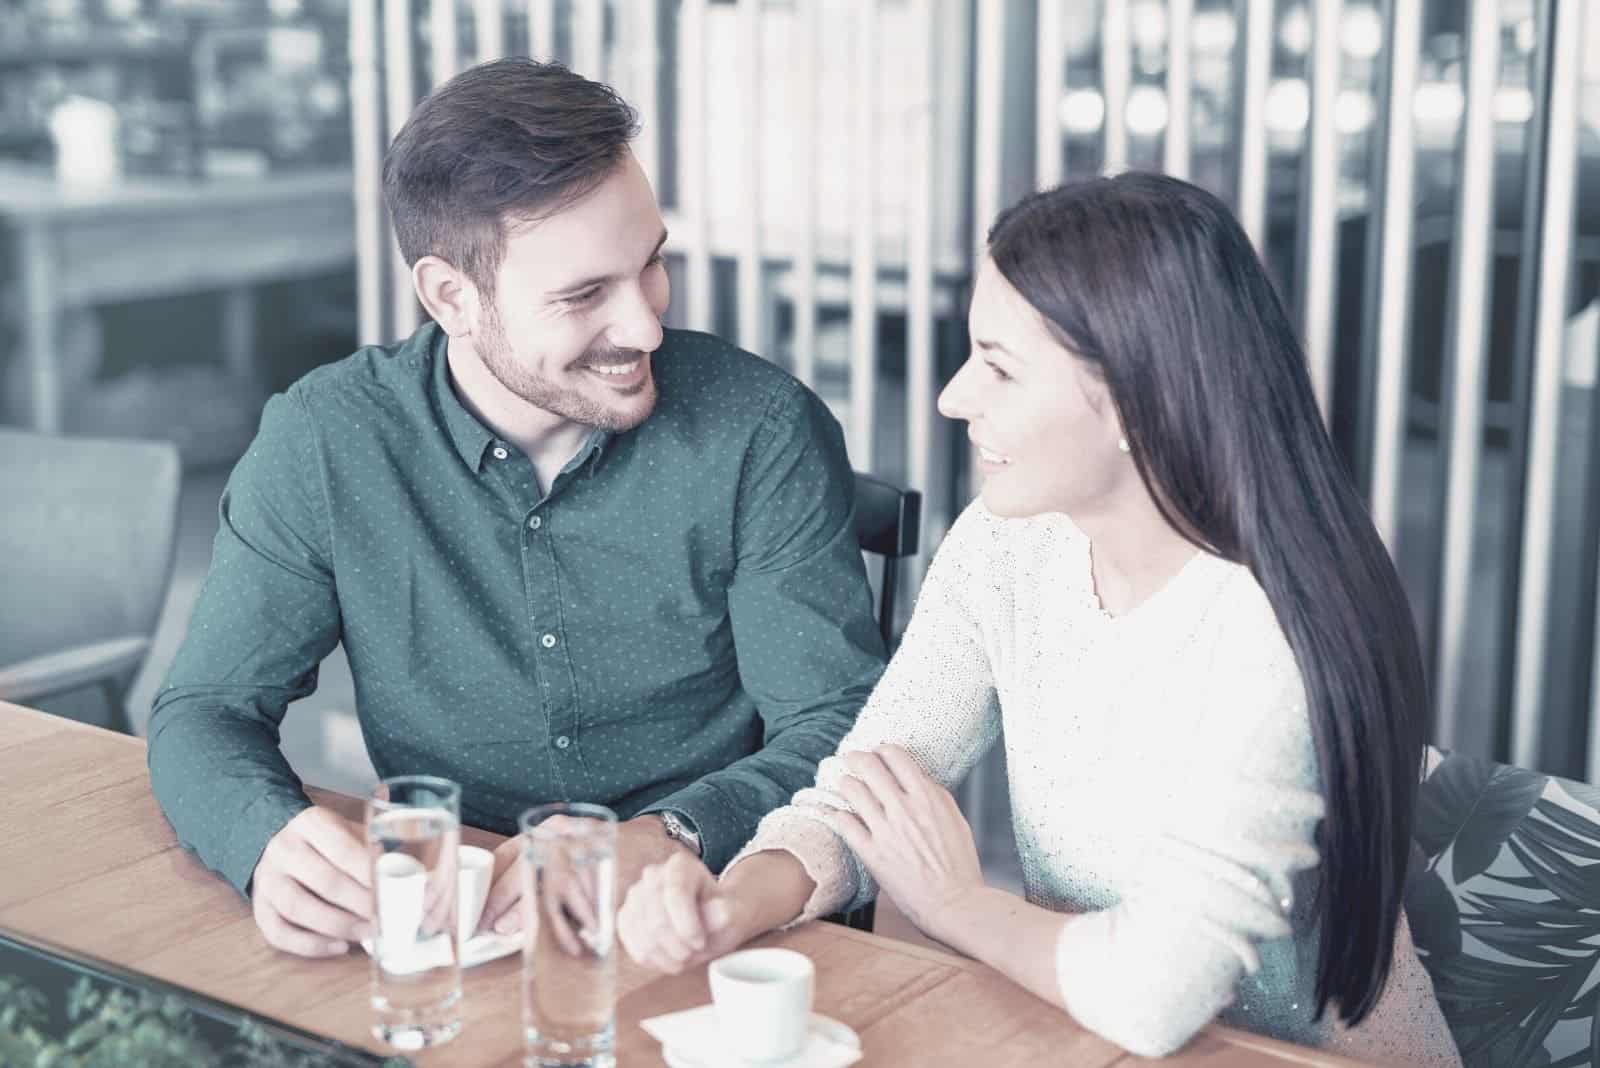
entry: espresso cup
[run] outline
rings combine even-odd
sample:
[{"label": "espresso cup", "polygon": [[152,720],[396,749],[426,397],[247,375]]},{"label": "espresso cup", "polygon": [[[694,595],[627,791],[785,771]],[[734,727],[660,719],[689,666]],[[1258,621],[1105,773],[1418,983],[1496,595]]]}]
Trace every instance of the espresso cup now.
[{"label": "espresso cup", "polygon": [[776,1061],[795,1056],[805,1047],[809,1028],[814,989],[814,967],[809,958],[795,951],[777,948],[762,948],[737,952],[718,959],[709,966],[709,980],[717,1023],[731,1050],[750,1062]]}]

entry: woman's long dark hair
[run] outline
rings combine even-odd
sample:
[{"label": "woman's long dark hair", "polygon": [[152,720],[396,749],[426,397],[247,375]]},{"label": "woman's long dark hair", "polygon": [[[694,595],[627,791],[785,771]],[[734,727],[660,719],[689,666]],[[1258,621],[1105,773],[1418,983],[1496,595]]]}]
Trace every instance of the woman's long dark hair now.
[{"label": "woman's long dark hair", "polygon": [[1115,404],[1137,468],[1168,523],[1197,545],[1250,569],[1271,603],[1303,678],[1327,808],[1318,838],[1323,863],[1316,909],[1320,923],[1317,1016],[1332,1002],[1352,1025],[1371,1011],[1386,981],[1402,898],[1426,710],[1425,680],[1410,610],[1392,563],[1326,434],[1295,333],[1244,231],[1218,198],[1183,181],[1159,174],[1129,173],[1075,183],[1029,196],[1002,213],[989,234],[989,252],[1001,275],[1044,317],[1068,348],[1099,367]]}]

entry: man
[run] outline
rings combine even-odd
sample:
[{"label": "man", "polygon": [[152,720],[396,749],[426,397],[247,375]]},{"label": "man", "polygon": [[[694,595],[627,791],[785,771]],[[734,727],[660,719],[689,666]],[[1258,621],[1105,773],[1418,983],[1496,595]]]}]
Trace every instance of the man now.
[{"label": "man", "polygon": [[[338,954],[371,930],[368,862],[361,826],[309,802],[277,746],[286,704],[313,691],[319,662],[342,640],[352,668],[365,741],[378,774],[434,773],[462,782],[464,821],[510,834],[523,807],[560,798],[605,802],[620,814],[621,890],[643,866],[685,849],[719,870],[752,834],[761,816],[813,781],[818,760],[833,752],[881,670],[883,654],[851,525],[851,478],[839,427],[814,395],[775,367],[706,335],[662,330],[669,286],[660,251],[667,237],[652,191],[627,145],[637,129],[633,111],[609,89],[556,66],[509,58],[465,71],[422,103],[393,143],[384,166],[385,195],[418,298],[434,320],[405,341],[319,368],[267,403],[258,436],[226,487],[212,568],[150,723],[149,761],[155,794],[183,844],[252,900],[256,922],[274,947],[308,956]],[[503,847],[484,925],[506,932],[520,923],[512,850]]]}]

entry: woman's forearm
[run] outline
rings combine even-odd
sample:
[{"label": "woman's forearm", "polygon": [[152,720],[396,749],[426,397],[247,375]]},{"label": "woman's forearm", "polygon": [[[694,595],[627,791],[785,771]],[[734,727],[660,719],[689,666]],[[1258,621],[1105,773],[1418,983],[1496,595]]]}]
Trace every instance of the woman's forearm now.
[{"label": "woman's forearm", "polygon": [[1057,970],[1056,947],[1063,927],[1075,917],[1033,905],[1017,896],[985,885],[965,897],[935,931],[926,932],[966,956],[983,962],[1051,1004],[1062,1006]]},{"label": "woman's forearm", "polygon": [[723,894],[733,903],[733,922],[738,928],[744,941],[788,924],[801,915],[817,885],[795,854],[781,850],[766,850],[746,857],[728,869],[721,881]]}]

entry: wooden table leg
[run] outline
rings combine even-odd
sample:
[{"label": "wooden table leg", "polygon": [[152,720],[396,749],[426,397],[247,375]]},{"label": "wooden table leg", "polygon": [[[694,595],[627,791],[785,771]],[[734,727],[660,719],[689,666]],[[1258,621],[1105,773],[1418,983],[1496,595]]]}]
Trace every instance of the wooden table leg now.
[{"label": "wooden table leg", "polygon": [[18,274],[23,286],[23,299],[21,331],[23,349],[30,368],[32,427],[46,433],[59,433],[62,428],[62,405],[58,342],[58,302],[55,249],[46,228],[38,223],[22,226],[17,236]]}]

